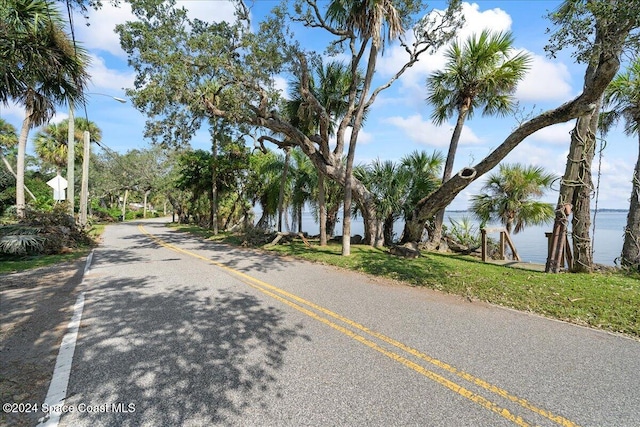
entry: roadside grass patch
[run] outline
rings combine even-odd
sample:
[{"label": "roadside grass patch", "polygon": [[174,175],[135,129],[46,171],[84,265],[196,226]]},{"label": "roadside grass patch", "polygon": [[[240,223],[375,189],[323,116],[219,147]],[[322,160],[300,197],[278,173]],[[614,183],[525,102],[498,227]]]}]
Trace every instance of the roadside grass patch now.
[{"label": "roadside grass patch", "polygon": [[0,274],[9,273],[13,273],[26,270],[47,266],[59,263],[72,261],[88,255],[90,248],[82,248],[69,253],[52,255],[18,256],[0,256]]},{"label": "roadside grass patch", "polygon": [[[465,297],[471,300],[479,300],[578,324],[626,334],[640,338],[640,275],[617,271],[582,274],[565,273],[551,274],[484,263],[474,257],[433,253],[423,253],[418,259],[408,259],[390,255],[385,249],[379,249],[364,245],[352,245],[350,257],[341,257],[341,245],[333,242],[323,248],[312,242],[311,248],[301,242],[295,241],[288,244],[262,247],[269,251],[401,281],[413,286],[421,286]],[[219,242],[237,245],[241,238],[223,233],[208,238]],[[193,227],[177,226],[180,231],[190,231]]]}]

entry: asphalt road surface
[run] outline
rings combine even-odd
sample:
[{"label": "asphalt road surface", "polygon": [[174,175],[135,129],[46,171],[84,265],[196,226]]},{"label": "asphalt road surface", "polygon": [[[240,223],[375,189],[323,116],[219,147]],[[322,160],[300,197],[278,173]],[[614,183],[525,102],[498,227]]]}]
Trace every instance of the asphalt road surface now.
[{"label": "asphalt road surface", "polygon": [[423,289],[413,288],[334,268],[203,241],[166,228],[160,220],[109,225],[83,283],[85,300],[66,397],[60,425],[67,426],[470,426],[640,426],[640,342],[634,340]]}]

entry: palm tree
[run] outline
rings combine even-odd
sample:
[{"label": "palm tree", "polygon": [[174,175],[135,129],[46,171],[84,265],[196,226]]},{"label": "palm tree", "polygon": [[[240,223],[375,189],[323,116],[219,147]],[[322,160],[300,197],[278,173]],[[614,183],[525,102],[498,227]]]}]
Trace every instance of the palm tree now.
[{"label": "palm tree", "polygon": [[376,199],[377,215],[383,226],[384,246],[391,246],[393,243],[393,227],[394,223],[402,214],[405,203],[410,191],[411,178],[410,171],[399,164],[389,161],[380,161],[378,158],[369,165],[355,169],[354,175],[368,187]]},{"label": "palm tree", "polygon": [[18,216],[24,216],[25,203],[24,192],[24,174],[26,146],[29,130],[46,122],[54,112],[56,104],[71,101],[81,101],[83,97],[83,89],[88,78],[85,68],[88,62],[88,57],[83,50],[77,49],[63,30],[64,23],[56,8],[50,8],[47,0],[9,0],[1,12],[2,24],[1,51],[12,53],[6,58],[1,59],[0,77],[4,83],[0,91],[0,100],[6,105],[10,99],[25,106],[25,115],[18,144],[16,201]]},{"label": "palm tree", "polygon": [[[601,115],[601,127],[605,133],[614,124],[621,118],[624,118],[626,124],[624,132],[628,135],[637,135],[640,144],[640,57],[636,57],[627,71],[619,75],[610,83],[605,92],[604,102],[605,110],[609,110]],[[639,152],[632,179],[632,190],[623,246],[621,256],[621,265],[640,269],[640,152]]]},{"label": "palm tree", "polygon": [[520,233],[526,226],[543,224],[552,221],[555,215],[553,205],[531,199],[543,196],[545,190],[549,188],[556,178],[551,174],[545,172],[543,168],[532,166],[524,166],[520,164],[500,165],[497,173],[490,174],[482,189],[483,193],[472,197],[471,210],[480,221],[487,222],[492,220],[499,221],[505,226],[508,233]]},{"label": "palm tree", "polygon": [[[363,121],[369,94],[378,56],[385,44],[402,35],[404,31],[401,17],[392,0],[331,0],[326,15],[327,21],[335,24],[346,31],[342,37],[355,41],[355,37],[360,38],[362,49],[358,55],[354,54],[351,69],[351,75],[348,110],[338,129],[338,142],[342,139],[347,126],[351,126],[352,130],[345,167],[344,213],[342,251],[342,255],[346,256],[350,255],[350,244],[351,220],[349,215],[352,203],[353,165],[357,140]],[[363,79],[358,81],[358,60],[364,56],[364,48],[370,42],[366,71]],[[361,89],[355,90],[361,84]],[[368,213],[365,218],[369,217]]]},{"label": "palm tree", "polygon": [[[39,131],[34,137],[35,149],[36,153],[46,162],[56,167],[58,171],[67,166],[67,158],[68,136],[69,120],[67,119],[59,123],[50,123]],[[84,143],[83,137],[84,131],[90,132],[90,141],[96,143],[101,141],[101,130],[95,123],[82,118],[75,118],[74,122],[75,156],[75,161],[78,162],[82,161],[83,152],[82,148]]]},{"label": "palm tree", "polygon": [[[419,201],[424,197],[436,190],[441,183],[439,176],[441,176],[444,157],[441,152],[435,152],[430,155],[424,151],[415,151],[405,156],[401,160],[402,167],[406,170],[411,178],[410,191],[403,206],[405,223],[405,228],[403,232],[403,236],[410,234],[408,228],[416,221],[412,221],[415,209]],[[433,233],[433,224],[428,224],[427,228]],[[421,232],[424,226],[420,224]]]},{"label": "palm tree", "polygon": [[[456,124],[451,139],[443,174],[443,183],[451,178],[455,156],[461,133],[465,120],[472,117],[476,110],[482,109],[482,115],[505,115],[512,111],[514,106],[512,94],[528,69],[531,60],[530,56],[524,53],[513,54],[513,35],[509,32],[492,32],[485,30],[478,36],[474,34],[462,44],[456,40],[446,51],[447,63],[444,70],[433,73],[427,80],[428,102],[435,107],[431,118],[438,126],[457,114]],[[441,237],[444,209],[436,214],[434,233],[429,238],[437,246]]]},{"label": "palm tree", "polygon": [[292,194],[291,198],[292,216],[294,222],[297,222],[297,231],[302,233],[302,216],[304,205],[313,199],[319,175],[311,160],[298,148],[291,150],[291,158],[293,162],[291,170],[292,174]]}]

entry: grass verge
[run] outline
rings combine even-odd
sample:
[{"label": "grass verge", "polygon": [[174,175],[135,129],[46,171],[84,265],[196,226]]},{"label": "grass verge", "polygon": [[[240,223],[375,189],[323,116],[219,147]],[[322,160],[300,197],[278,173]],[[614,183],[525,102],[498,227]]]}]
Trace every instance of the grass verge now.
[{"label": "grass verge", "polygon": [[[640,276],[619,271],[588,274],[574,274],[568,273],[550,274],[483,263],[475,258],[431,253],[425,253],[417,259],[408,259],[391,256],[384,250],[353,244],[349,258],[340,255],[341,248],[338,243],[323,247],[315,246],[307,247],[301,242],[262,248],[278,253],[401,281],[413,286],[422,286],[452,294],[533,313],[574,323],[629,335],[640,339]],[[210,240],[236,245],[244,240],[240,237],[226,233],[214,236],[210,231],[191,226],[175,226],[180,231],[186,231]]]}]

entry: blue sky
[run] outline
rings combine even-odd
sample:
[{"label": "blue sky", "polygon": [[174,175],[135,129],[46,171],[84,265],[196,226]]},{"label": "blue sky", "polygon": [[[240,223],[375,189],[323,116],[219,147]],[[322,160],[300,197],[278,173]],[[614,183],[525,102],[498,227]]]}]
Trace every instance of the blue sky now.
[{"label": "blue sky", "polygon": [[[574,64],[568,51],[560,54],[557,59],[548,59],[543,49],[548,40],[546,14],[557,7],[559,1],[522,0],[518,1],[481,1],[463,4],[467,23],[458,36],[464,38],[485,28],[512,31],[515,38],[515,49],[528,51],[533,57],[532,67],[515,94],[525,115],[556,107],[578,94],[582,86],[584,65]],[[88,28],[80,15],[75,17],[76,37],[92,55],[90,94],[87,109],[88,118],[97,123],[103,133],[103,144],[119,152],[148,145],[143,136],[145,117],[128,103],[123,105],[102,94],[125,98],[124,89],[133,86],[134,73],[127,65],[127,59],[113,30],[116,24],[134,19],[126,3],[119,8],[106,5],[100,11],[90,11]],[[368,162],[376,158],[396,160],[415,150],[439,150],[446,153],[455,118],[437,128],[430,122],[431,108],[426,102],[425,80],[430,73],[444,65],[444,59],[440,53],[425,56],[389,89],[383,92],[375,103],[359,138],[356,162]],[[637,137],[626,137],[619,128],[609,134],[602,161],[599,208],[627,209],[633,168],[638,154]],[[542,130],[523,141],[504,161],[510,163],[518,162],[543,166],[549,171],[561,176],[564,171],[569,144],[569,135],[573,121]],[[466,122],[453,170],[476,163],[503,141],[518,123],[518,117],[486,118],[478,114]],[[179,5],[188,8],[193,16],[217,21],[231,18],[233,9],[226,1],[179,1]],[[376,84],[381,84],[396,72],[403,63],[403,51],[396,46],[390,46],[379,60]],[[484,178],[480,179],[457,196],[450,209],[467,209],[469,196],[479,193]],[[0,107],[0,115],[19,129],[24,113],[18,106]],[[252,14],[255,23],[279,2],[258,0],[254,3]],[[199,132],[192,140],[193,148],[210,148],[208,132]],[[320,29],[300,35],[302,43],[316,43],[321,36]],[[69,117],[63,107],[52,120],[58,121]],[[544,196],[545,201],[556,203],[557,193],[553,191]],[[286,76],[276,80],[286,94]],[[430,6],[443,9],[445,1],[430,2]],[[594,162],[594,180],[598,165],[597,157]],[[78,110],[75,115],[85,117],[84,111]]]}]

